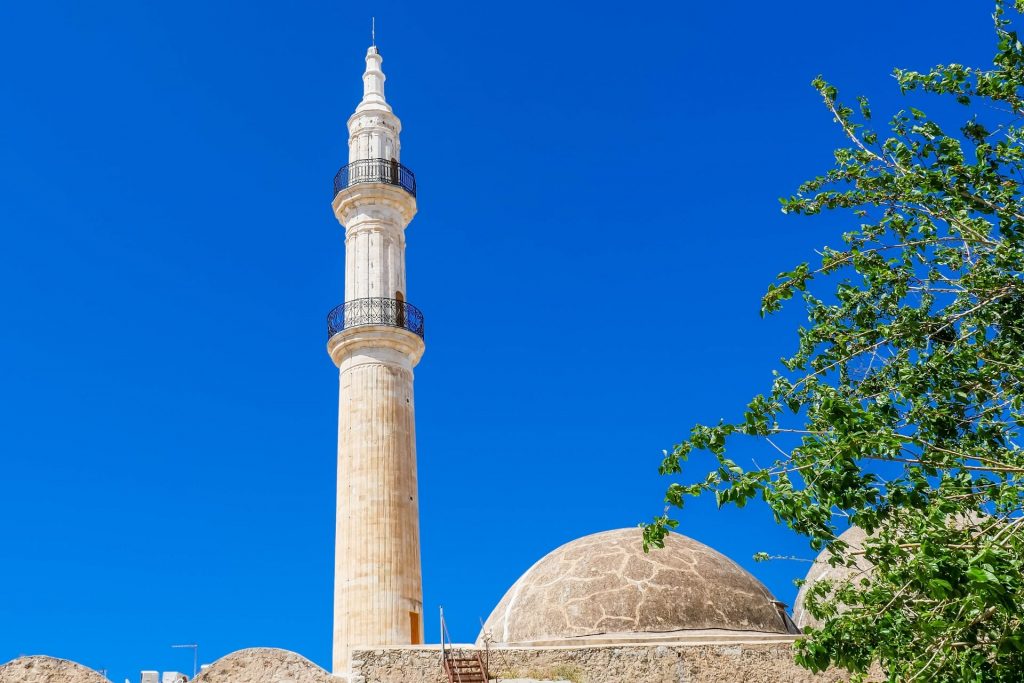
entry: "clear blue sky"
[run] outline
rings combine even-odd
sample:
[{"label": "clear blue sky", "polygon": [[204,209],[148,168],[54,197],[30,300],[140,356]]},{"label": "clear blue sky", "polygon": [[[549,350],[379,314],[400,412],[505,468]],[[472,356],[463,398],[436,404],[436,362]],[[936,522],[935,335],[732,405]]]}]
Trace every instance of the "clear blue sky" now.
[{"label": "clear blue sky", "polygon": [[[191,655],[168,645],[198,641],[202,662],[257,644],[288,648],[330,665],[337,377],[325,350],[324,315],[343,298],[342,233],[330,210],[331,178],[346,156],[345,122],[358,100],[371,11],[364,2],[60,2],[37,0],[0,5],[0,298],[0,403],[0,660],[42,652],[107,670],[117,683],[145,668],[191,670]],[[864,0],[854,8],[811,0],[782,3],[556,3],[527,0],[513,3],[382,2],[374,6],[390,101],[403,121],[403,161],[418,174],[420,210],[408,233],[408,298],[426,313],[427,353],[415,372],[427,639],[437,638],[436,609],[444,604],[454,638],[469,641],[508,586],[542,554],[577,536],[645,521],[662,509],[659,456],[696,422],[736,417],[749,396],[767,387],[775,360],[793,349],[799,309],[761,322],[758,299],[772,277],[836,239],[836,223],[781,216],[776,199],[826,167],[840,139],[808,81],[822,72],[848,94],[867,93],[881,116],[901,106],[889,74],[893,65],[923,68],[940,61],[987,63],[992,39],[987,3]],[[813,557],[803,541],[775,525],[763,507],[722,511],[695,504],[680,529],[745,564],[787,603],[806,564],[752,564],[756,550]],[[754,447],[736,457],[769,460],[772,454]]]}]

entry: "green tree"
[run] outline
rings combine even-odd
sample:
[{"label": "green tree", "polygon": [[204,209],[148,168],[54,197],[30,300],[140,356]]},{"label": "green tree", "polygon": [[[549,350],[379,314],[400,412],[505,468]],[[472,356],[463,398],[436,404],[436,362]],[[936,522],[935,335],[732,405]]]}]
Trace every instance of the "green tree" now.
[{"label": "green tree", "polygon": [[[715,495],[719,506],[763,499],[778,521],[807,537],[813,550],[830,549],[833,563],[852,566],[860,553],[874,568],[847,581],[823,581],[808,592],[807,609],[824,623],[796,645],[796,660],[813,671],[836,665],[860,675],[875,665],[892,681],[1024,681],[1024,525],[1022,518],[1024,456],[1018,440],[1024,409],[1024,174],[1024,50],[1000,1],[994,15],[998,48],[991,69],[944,64],[925,72],[895,70],[899,88],[955,100],[967,111],[959,130],[946,130],[918,108],[900,112],[878,133],[867,100],[845,105],[834,86],[819,78],[812,82],[850,143],[835,152],[835,166],[782,201],[784,213],[806,215],[841,210],[859,227],[842,235],[842,247],[824,249],[819,265],[800,264],[767,288],[761,314],[771,314],[792,298],[803,299],[808,318],[793,356],[783,360],[769,392],[753,398],[738,422],[694,426],[687,439],[665,454],[660,472],[673,478],[665,501],[681,509],[687,496]],[[726,455],[737,438],[759,439],[777,457],[770,465],[743,467]],[[682,476],[684,464],[695,450],[711,453],[718,467],[701,480]],[[676,522],[667,512],[644,529],[645,545],[657,547]],[[864,549],[849,548],[835,537],[850,523],[870,534]],[[1024,0],[1016,0],[1016,16],[1024,10]]]}]

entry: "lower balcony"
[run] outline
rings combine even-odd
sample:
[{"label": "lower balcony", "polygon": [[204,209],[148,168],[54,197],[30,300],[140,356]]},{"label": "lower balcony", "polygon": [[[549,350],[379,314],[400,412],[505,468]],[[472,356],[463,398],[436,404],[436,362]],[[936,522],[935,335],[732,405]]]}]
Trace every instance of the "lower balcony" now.
[{"label": "lower balcony", "polygon": [[416,196],[416,179],[414,173],[409,169],[395,160],[390,160],[379,158],[360,159],[346,165],[339,170],[334,179],[334,196],[346,189],[355,185],[366,183],[378,183],[398,186],[414,197]]},{"label": "lower balcony", "polygon": [[421,311],[405,301],[387,298],[372,297],[356,299],[346,302],[331,310],[327,317],[328,339],[342,331],[350,328],[374,325],[396,327],[404,329],[424,338],[424,319]]}]

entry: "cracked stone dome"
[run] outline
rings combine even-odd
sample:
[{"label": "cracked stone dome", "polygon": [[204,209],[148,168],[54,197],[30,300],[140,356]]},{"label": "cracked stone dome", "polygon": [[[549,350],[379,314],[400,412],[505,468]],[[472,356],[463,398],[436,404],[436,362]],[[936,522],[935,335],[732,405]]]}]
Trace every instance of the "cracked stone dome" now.
[{"label": "cracked stone dome", "polygon": [[533,565],[507,592],[487,620],[479,640],[488,632],[495,643],[550,643],[578,638],[615,637],[627,640],[657,640],[708,630],[783,635],[796,632],[783,607],[756,578],[724,555],[703,544],[678,534],[668,534],[664,549],[652,549],[648,555],[643,552],[641,529],[629,528],[592,534],[561,546]]}]

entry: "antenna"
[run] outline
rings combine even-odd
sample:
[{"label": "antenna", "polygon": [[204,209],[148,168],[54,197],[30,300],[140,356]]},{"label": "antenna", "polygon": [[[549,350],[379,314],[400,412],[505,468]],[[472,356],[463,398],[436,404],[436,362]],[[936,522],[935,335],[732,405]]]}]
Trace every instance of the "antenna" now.
[{"label": "antenna", "polygon": [[193,677],[194,679],[197,673],[198,651],[198,644],[192,643],[194,644],[185,644],[171,645],[170,648],[189,648],[193,649]]},{"label": "antenna", "polygon": [[376,44],[375,41],[375,17],[371,17],[371,41],[374,48]]}]

